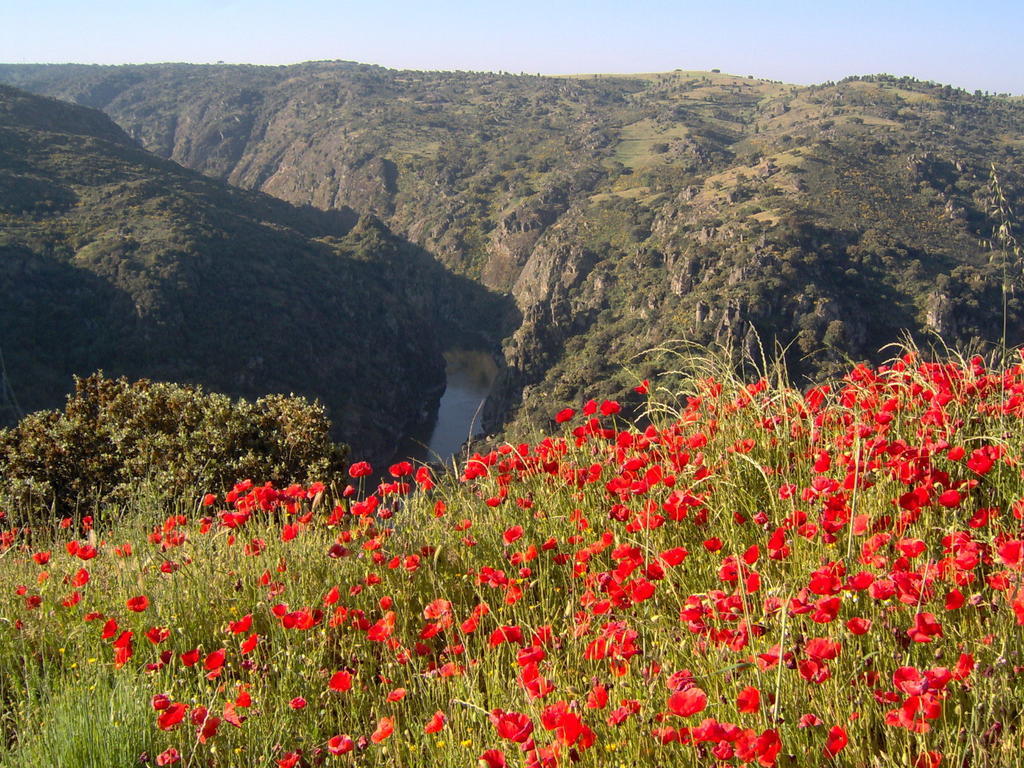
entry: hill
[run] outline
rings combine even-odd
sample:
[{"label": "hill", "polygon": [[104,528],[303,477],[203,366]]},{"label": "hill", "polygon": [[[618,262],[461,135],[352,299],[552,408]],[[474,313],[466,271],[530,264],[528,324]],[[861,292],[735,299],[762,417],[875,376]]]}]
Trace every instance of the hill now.
[{"label": "hill", "polygon": [[0,767],[120,768],[134,765],[407,768],[605,768],[613,766],[1020,768],[1024,685],[1024,479],[1024,365],[987,368],[980,357],[928,363],[908,350],[885,367],[862,366],[805,393],[768,380],[739,380],[720,359],[677,361],[683,375],[652,380],[651,421],[635,427],[614,402],[573,404],[546,435],[474,455],[457,471],[435,478],[427,467],[396,464],[383,483],[368,482],[369,466],[351,465],[352,492],[336,498],[318,484],[275,487],[258,477],[227,488],[193,487],[176,515],[140,500],[135,513],[67,519],[65,526],[0,526]]},{"label": "hill", "polygon": [[[428,411],[444,387],[442,347],[455,339],[486,344],[488,316],[500,316],[484,290],[447,272],[422,251],[390,233],[382,223],[343,207],[329,212],[293,206],[264,194],[239,190],[146,152],[98,111],[0,86],[0,344],[6,369],[6,421],[26,411],[57,405],[72,386],[72,376],[102,368],[109,374],[197,383],[224,393],[252,397],[271,392],[292,392],[320,399],[328,407],[339,436],[367,455],[387,456],[399,436]],[[453,307],[473,311],[473,327],[462,321]]]},{"label": "hill", "polygon": [[[788,346],[790,363],[802,374],[817,375],[841,369],[845,358],[872,358],[904,328],[921,338],[933,330],[957,345],[976,345],[1001,336],[1004,260],[981,244],[991,235],[989,167],[996,163],[1010,204],[1021,201],[1024,104],[1014,100],[884,74],[807,87],[717,73],[677,72],[645,75],[556,77],[398,71],[346,62],[317,62],[285,67],[160,65],[109,67],[71,66],[0,66],[0,80],[103,110],[144,147],[214,177],[317,209],[371,212],[455,271],[513,298],[523,321],[504,343],[505,372],[490,407],[493,426],[524,402],[523,416],[543,417],[545,401],[628,392],[623,366],[639,351],[678,338],[751,350],[777,342]],[[1010,295],[1006,314],[1010,341],[1023,341],[1019,301]]]}]

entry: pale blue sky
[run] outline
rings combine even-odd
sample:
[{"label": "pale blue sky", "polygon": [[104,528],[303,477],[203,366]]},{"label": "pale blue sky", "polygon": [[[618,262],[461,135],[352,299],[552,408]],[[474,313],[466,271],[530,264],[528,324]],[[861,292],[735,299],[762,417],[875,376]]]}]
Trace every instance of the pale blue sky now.
[{"label": "pale blue sky", "polygon": [[177,2],[94,0],[0,0],[0,62],[136,63],[170,61],[279,64],[321,59],[346,59],[397,68],[482,70],[538,73],[637,72],[714,68],[799,83],[819,82],[855,74],[886,72],[995,92],[1024,93],[1024,0],[916,0],[804,1],[800,0],[699,2],[660,0],[583,0],[431,1],[355,2],[351,0],[181,0]]}]

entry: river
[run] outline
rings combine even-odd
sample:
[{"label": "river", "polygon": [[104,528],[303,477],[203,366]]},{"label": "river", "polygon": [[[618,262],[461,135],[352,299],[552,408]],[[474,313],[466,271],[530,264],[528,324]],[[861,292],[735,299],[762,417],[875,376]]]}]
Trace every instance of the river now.
[{"label": "river", "polygon": [[449,463],[463,444],[470,438],[482,434],[481,418],[484,400],[488,397],[499,370],[493,358],[489,353],[473,350],[452,349],[444,353],[446,364],[446,389],[440,401],[435,421],[427,424],[404,441],[399,456],[422,462],[438,462]]}]

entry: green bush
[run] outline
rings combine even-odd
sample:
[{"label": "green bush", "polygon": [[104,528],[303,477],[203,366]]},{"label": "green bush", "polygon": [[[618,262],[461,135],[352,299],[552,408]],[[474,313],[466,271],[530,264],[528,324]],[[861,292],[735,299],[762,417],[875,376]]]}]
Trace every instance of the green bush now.
[{"label": "green bush", "polygon": [[24,418],[16,427],[0,431],[0,501],[24,523],[34,523],[45,517],[92,513],[102,504],[129,505],[144,487],[150,500],[154,494],[163,499],[188,498],[202,488],[218,492],[246,477],[258,482],[331,481],[342,469],[346,448],[330,441],[330,425],[321,405],[293,396],[271,395],[249,402],[177,384],[107,378],[99,373],[75,380],[75,392],[68,397],[64,411],[39,411]]}]

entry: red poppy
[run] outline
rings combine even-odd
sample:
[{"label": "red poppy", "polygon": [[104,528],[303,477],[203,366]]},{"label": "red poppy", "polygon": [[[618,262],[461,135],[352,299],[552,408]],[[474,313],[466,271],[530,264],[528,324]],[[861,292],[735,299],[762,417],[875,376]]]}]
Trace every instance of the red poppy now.
[{"label": "red poppy", "polygon": [[760,692],[755,686],[747,686],[738,694],[737,701],[737,707],[739,712],[744,713],[757,713],[760,709]]},{"label": "red poppy", "polygon": [[814,727],[822,725],[823,721],[816,715],[812,713],[805,713],[799,718],[798,725],[799,728]]},{"label": "red poppy", "polygon": [[218,674],[223,666],[226,655],[226,649],[221,648],[208,654],[204,662],[204,667],[210,674]]},{"label": "red poppy", "polygon": [[257,633],[253,633],[241,644],[240,651],[242,655],[246,655],[252,652],[256,647],[260,637]]},{"label": "red poppy", "polygon": [[440,711],[436,711],[429,721],[424,725],[424,733],[429,734],[438,733],[444,728],[446,721],[446,717],[444,713]]},{"label": "red poppy", "polygon": [[166,627],[152,627],[145,632],[145,635],[149,641],[155,645],[166,641],[170,635],[170,630]]},{"label": "red poppy", "polygon": [[175,702],[168,705],[162,712],[157,721],[158,727],[162,730],[169,730],[181,722],[184,718],[188,710],[185,704],[179,702]]},{"label": "red poppy", "polygon": [[241,727],[245,719],[239,716],[237,712],[237,707],[242,705],[237,702],[227,701],[224,705],[222,713],[224,721],[225,721],[237,728]]},{"label": "red poppy", "polygon": [[384,716],[379,719],[377,726],[370,738],[373,743],[377,744],[382,742],[388,738],[394,732],[394,720],[390,717]]},{"label": "red poppy", "polygon": [[389,473],[392,477],[397,478],[411,474],[413,469],[411,463],[407,461],[403,461],[392,465],[389,468]]},{"label": "red poppy", "polygon": [[943,756],[941,752],[930,750],[919,755],[914,763],[913,768],[939,768],[942,762]]},{"label": "red poppy", "polygon": [[492,632],[488,642],[492,648],[507,642],[520,644],[524,644],[522,629],[517,626],[506,626],[500,627]]},{"label": "red poppy", "polygon": [[610,400],[604,400],[600,407],[601,414],[606,416],[615,414],[621,411],[621,407],[618,402]]},{"label": "red poppy", "polygon": [[533,731],[534,725],[526,714],[515,712],[507,712],[501,709],[496,709],[491,712],[489,719],[500,737],[514,742],[521,743],[525,742]]},{"label": "red poppy", "polygon": [[603,684],[597,683],[591,690],[588,695],[586,704],[587,708],[596,709],[603,709],[607,705],[608,699],[608,690]]},{"label": "red poppy", "polygon": [[507,762],[504,753],[500,750],[494,749],[490,749],[481,754],[478,760],[482,767],[491,768],[507,768]]},{"label": "red poppy", "polygon": [[931,643],[935,637],[943,637],[942,627],[933,614],[926,612],[920,612],[915,615],[914,624],[907,632],[908,636],[915,642],[924,643]]},{"label": "red poppy", "polygon": [[669,697],[667,705],[670,712],[682,717],[687,717],[703,711],[707,707],[708,698],[705,692],[698,687],[694,686],[685,690],[674,693]]},{"label": "red poppy", "polygon": [[831,728],[827,736],[826,743],[823,752],[824,756],[829,759],[833,758],[844,749],[848,742],[847,733],[843,727],[836,725]]},{"label": "red poppy", "polygon": [[353,478],[357,478],[371,475],[373,471],[371,465],[365,461],[360,461],[351,465],[349,469],[349,475]]},{"label": "red poppy", "polygon": [[172,765],[178,762],[182,759],[180,752],[175,747],[170,747],[159,754],[156,758],[156,765],[161,766],[167,766]]},{"label": "red poppy", "polygon": [[344,735],[337,735],[330,738],[327,743],[327,748],[330,753],[334,755],[340,755],[345,754],[353,750],[355,745],[351,737],[346,734]]},{"label": "red poppy", "polygon": [[352,674],[346,670],[342,670],[335,673],[331,678],[328,684],[329,689],[339,692],[344,692],[350,690],[352,686]]},{"label": "red poppy", "polygon": [[149,606],[150,603],[149,598],[143,595],[130,598],[127,601],[127,608],[132,611],[137,612],[145,611]]}]

